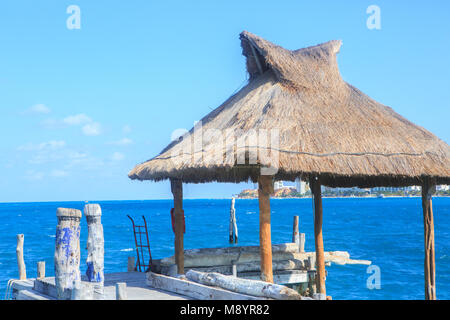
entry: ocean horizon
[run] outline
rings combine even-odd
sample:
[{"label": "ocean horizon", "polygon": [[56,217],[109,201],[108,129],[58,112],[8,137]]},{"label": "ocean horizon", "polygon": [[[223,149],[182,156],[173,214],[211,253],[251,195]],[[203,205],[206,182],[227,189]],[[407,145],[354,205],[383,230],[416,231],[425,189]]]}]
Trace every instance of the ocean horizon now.
[{"label": "ocean horizon", "polygon": [[[342,197],[323,199],[323,231],[325,251],[348,251],[353,259],[371,260],[381,271],[381,289],[368,289],[367,282],[371,274],[365,265],[327,266],[328,275],[326,283],[327,291],[335,300],[348,299],[423,299],[424,276],[423,271],[424,256],[423,221],[421,200],[416,197],[389,197],[383,198]],[[0,216],[3,222],[0,226],[0,297],[4,298],[7,281],[18,277],[16,254],[16,234],[24,233],[24,255],[28,278],[36,277],[36,265],[38,261],[46,261],[46,276],[54,275],[53,255],[56,224],[56,208],[61,207],[82,209],[86,201],[57,201],[53,202],[20,202],[0,203]],[[174,237],[171,226],[169,213],[174,203],[170,198],[149,200],[118,200],[88,201],[101,204],[103,214],[102,219],[105,237],[105,274],[127,270],[127,256],[135,255],[134,239],[131,222],[126,216],[130,214],[139,225],[144,214],[147,219],[152,257],[156,259],[174,255]],[[259,244],[259,220],[257,199],[237,199],[235,204],[239,238],[238,244],[228,244],[228,233],[230,198],[216,199],[185,199],[183,203],[186,217],[185,249],[212,247],[222,247]],[[272,223],[272,244],[291,242],[293,216],[300,215],[300,231],[306,234],[305,251],[314,251],[313,215],[311,198],[289,198],[285,199],[271,199]],[[435,197],[433,201],[435,224],[436,280],[438,299],[450,299],[450,197]],[[81,225],[81,274],[86,272],[86,256],[87,224],[83,215]]]}]

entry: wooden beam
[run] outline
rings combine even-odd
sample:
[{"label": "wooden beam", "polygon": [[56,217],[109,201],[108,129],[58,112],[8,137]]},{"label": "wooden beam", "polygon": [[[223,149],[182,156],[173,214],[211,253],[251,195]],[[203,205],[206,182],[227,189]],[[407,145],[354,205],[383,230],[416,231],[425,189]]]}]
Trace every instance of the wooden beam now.
[{"label": "wooden beam", "polygon": [[254,46],[251,42],[249,42],[250,48],[251,46],[252,53],[256,63],[258,69],[261,75],[263,74],[263,69],[260,61]]},{"label": "wooden beam", "polygon": [[424,263],[425,285],[425,300],[436,300],[435,270],[435,256],[434,233],[434,226],[432,204],[432,195],[435,191],[435,185],[427,178],[422,185],[422,201],[424,225],[424,230],[425,258]]},{"label": "wooden beam", "polygon": [[177,274],[184,274],[184,223],[183,200],[182,181],[179,179],[171,179],[171,189],[173,196],[174,200],[175,230],[175,262],[177,266]]},{"label": "wooden beam", "polygon": [[317,274],[316,278],[317,284],[317,291],[321,294],[326,295],[325,279],[325,267],[324,250],[322,228],[323,214],[322,203],[321,186],[319,178],[310,178],[310,185],[314,198],[314,226],[315,242]]},{"label": "wooden beam", "polygon": [[267,176],[261,175],[258,180],[259,187],[258,190],[259,206],[260,228],[260,245],[261,267],[261,280],[268,282],[273,283],[272,256],[271,231],[271,224],[270,217],[271,213],[270,204],[270,195],[273,194],[273,185],[272,176]]}]

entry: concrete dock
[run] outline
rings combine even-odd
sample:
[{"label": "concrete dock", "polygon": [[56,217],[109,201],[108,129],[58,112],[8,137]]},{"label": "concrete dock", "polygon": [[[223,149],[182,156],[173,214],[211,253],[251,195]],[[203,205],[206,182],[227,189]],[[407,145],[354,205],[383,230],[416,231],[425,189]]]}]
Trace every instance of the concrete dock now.
[{"label": "concrete dock", "polygon": [[[139,272],[120,272],[116,273],[105,274],[104,290],[105,300],[116,300],[116,283],[125,281],[126,285],[127,295],[129,300],[186,300],[191,298],[178,294],[150,287],[146,283],[146,274]],[[55,277],[47,277],[39,280],[34,279],[20,280],[13,281],[12,287],[11,298],[18,300],[56,300]],[[90,282],[82,281],[84,285],[89,285]],[[82,279],[86,280],[83,276]]]}]

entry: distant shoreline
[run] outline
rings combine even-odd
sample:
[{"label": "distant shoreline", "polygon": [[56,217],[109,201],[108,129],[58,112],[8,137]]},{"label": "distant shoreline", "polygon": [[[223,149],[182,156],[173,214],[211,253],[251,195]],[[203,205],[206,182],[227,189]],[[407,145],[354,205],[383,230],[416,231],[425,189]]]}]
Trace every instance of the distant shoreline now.
[{"label": "distant shoreline", "polygon": [[[322,196],[322,198],[337,199],[343,199],[362,198],[376,199],[393,198],[421,198],[421,196],[411,196],[385,195],[384,197],[370,196]],[[271,199],[310,199],[313,197],[309,196],[305,196],[307,197],[271,197]],[[259,199],[256,197],[234,197],[237,199]],[[434,195],[433,198],[450,198],[450,196]]]}]

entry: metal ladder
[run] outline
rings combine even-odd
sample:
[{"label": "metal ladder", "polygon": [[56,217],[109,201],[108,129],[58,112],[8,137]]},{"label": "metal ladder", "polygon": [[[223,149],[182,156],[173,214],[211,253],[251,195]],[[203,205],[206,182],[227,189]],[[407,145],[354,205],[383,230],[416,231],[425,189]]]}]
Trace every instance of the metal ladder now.
[{"label": "metal ladder", "polygon": [[[150,271],[150,267],[152,263],[152,259],[151,254],[149,242],[148,232],[146,220],[144,216],[142,216],[145,225],[136,225],[133,219],[130,215],[126,216],[132,221],[134,235],[137,258],[135,269],[135,271],[143,272],[142,271],[146,272]],[[146,259],[145,260],[144,248],[148,248],[148,264],[145,263]],[[145,234],[144,240],[142,235]],[[139,242],[138,240],[138,236],[139,234]]]}]

